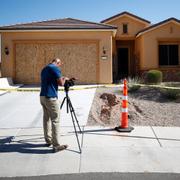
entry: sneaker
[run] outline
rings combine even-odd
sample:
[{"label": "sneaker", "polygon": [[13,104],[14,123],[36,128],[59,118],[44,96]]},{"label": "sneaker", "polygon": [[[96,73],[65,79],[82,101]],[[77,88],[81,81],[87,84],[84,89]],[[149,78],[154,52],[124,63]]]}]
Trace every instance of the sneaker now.
[{"label": "sneaker", "polygon": [[54,153],[64,150],[68,148],[68,145],[58,145],[60,146],[53,147],[53,149]]}]

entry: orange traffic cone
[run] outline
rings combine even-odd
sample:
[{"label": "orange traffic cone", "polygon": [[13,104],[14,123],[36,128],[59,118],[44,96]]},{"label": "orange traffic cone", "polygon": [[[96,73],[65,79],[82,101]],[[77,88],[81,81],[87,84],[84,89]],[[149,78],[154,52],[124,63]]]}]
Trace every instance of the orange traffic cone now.
[{"label": "orange traffic cone", "polygon": [[116,130],[119,132],[131,132],[134,128],[129,126],[128,123],[128,98],[127,94],[128,95],[127,81],[125,78],[124,80],[123,95],[122,106],[121,121],[121,126],[117,127],[115,127],[115,131]]}]

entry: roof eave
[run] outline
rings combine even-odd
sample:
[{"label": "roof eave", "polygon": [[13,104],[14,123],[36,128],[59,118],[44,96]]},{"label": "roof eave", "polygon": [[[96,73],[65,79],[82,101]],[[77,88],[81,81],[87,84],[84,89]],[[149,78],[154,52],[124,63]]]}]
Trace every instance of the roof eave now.
[{"label": "roof eave", "polygon": [[153,30],[162,26],[171,22],[175,22],[173,23],[180,25],[180,21],[178,21],[178,20],[174,18],[169,18],[171,19],[168,19],[159,23],[153,25],[147,28],[147,31],[146,29],[141,32],[141,31],[136,34],[136,37],[138,37],[148,32],[153,31]]},{"label": "roof eave", "polygon": [[23,28],[25,29],[21,28],[14,28],[8,29],[0,28],[0,32],[41,32],[54,31],[52,32],[58,31],[56,32],[65,31],[69,31],[67,32],[72,31],[113,31],[113,32],[115,31],[116,33],[117,29],[118,28],[92,28],[94,29],[90,28]]},{"label": "roof eave", "polygon": [[101,23],[108,23],[117,19],[121,17],[122,16],[128,16],[132,18],[137,20],[146,24],[150,24],[151,22],[142,18],[139,17],[133,14],[127,12],[123,12],[123,13],[118,14],[111,17],[107,19],[101,21]]}]

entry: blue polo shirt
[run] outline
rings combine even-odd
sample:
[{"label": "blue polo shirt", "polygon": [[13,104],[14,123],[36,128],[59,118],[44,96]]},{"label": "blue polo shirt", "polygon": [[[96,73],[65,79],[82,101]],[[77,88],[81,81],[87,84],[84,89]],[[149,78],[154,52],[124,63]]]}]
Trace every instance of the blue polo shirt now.
[{"label": "blue polo shirt", "polygon": [[53,64],[50,64],[43,68],[43,70],[41,72],[41,89],[40,96],[45,96],[49,98],[59,97],[58,96],[58,86],[57,79],[58,79],[62,76],[61,71],[57,66]]}]

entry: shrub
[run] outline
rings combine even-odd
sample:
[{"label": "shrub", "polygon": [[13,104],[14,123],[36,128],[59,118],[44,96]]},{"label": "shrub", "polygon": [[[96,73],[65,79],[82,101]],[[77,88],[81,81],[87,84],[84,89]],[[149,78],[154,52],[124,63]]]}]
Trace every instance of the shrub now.
[{"label": "shrub", "polygon": [[140,89],[141,86],[139,85],[134,85],[136,84],[132,85],[128,88],[129,93],[130,92],[134,92]]},{"label": "shrub", "polygon": [[128,80],[128,84],[141,84],[142,83],[142,79],[139,77],[128,77],[127,82]]},{"label": "shrub", "polygon": [[162,89],[161,91],[164,96],[168,99],[172,100],[176,100],[176,99],[180,98],[180,90],[178,89]]},{"label": "shrub", "polygon": [[146,82],[150,84],[158,84],[162,82],[162,78],[163,76],[161,71],[155,70],[151,70],[147,72],[146,77]]},{"label": "shrub", "polygon": [[140,87],[139,83],[140,85],[142,81],[142,79],[138,77],[131,78],[129,77],[127,81],[128,81],[128,91],[131,92],[137,91]]}]

